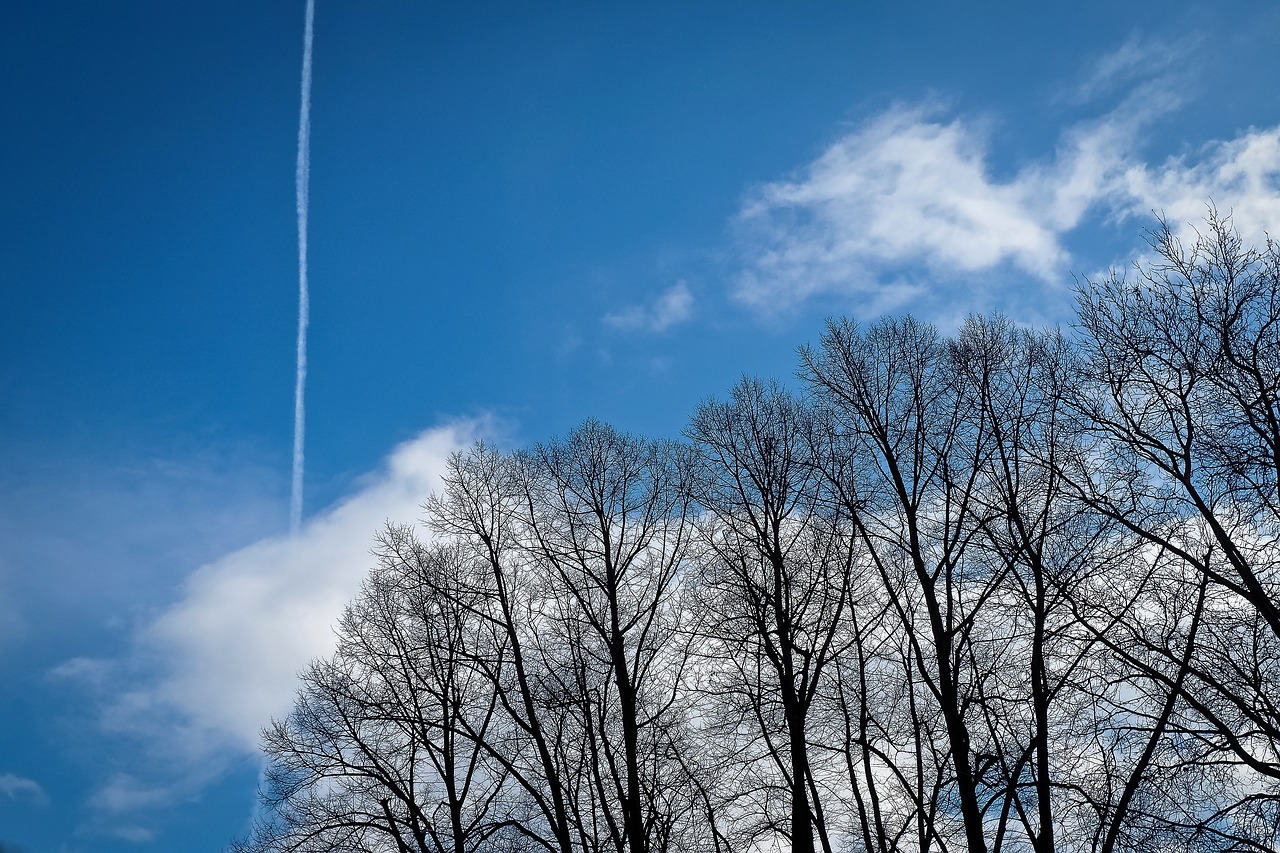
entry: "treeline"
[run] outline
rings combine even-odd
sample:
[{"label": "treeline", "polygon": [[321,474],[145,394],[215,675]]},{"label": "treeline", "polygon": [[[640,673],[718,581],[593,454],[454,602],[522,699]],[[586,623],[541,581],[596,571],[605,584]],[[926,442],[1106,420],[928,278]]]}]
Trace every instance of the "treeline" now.
[{"label": "treeline", "polygon": [[662,851],[1046,851],[1275,850],[1280,830],[1280,250],[1245,248],[1229,224],[1213,217],[1195,245],[1183,246],[1165,226],[1150,234],[1156,260],[1078,289],[1079,317],[1071,333],[1027,330],[997,316],[972,317],[951,337],[907,316],[865,326],[835,319],[817,344],[800,350],[799,391],[751,378],[696,409],[682,441],[649,441],[589,420],[566,437],[511,454],[481,444],[452,459],[444,491],[426,502],[423,529],[390,525],[377,540],[378,564],[340,623],[337,652],[306,670],[294,712],[265,732],[264,816],[240,851],[515,851],[643,853]]}]

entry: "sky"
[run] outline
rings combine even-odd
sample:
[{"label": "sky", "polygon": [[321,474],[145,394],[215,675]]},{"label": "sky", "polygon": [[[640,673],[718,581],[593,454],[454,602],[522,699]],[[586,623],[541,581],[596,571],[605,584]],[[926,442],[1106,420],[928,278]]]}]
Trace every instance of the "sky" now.
[{"label": "sky", "polygon": [[255,812],[259,730],[290,709],[297,670],[332,646],[332,626],[369,566],[374,534],[384,521],[413,522],[453,451],[481,438],[512,448],[564,433],[589,416],[635,433],[676,438],[696,404],[749,374],[792,380],[796,347],[819,337],[826,317],[911,313],[951,330],[970,312],[998,311],[1031,325],[1069,325],[1075,282],[1131,266],[1157,213],[1190,238],[1212,201],[1253,242],[1280,230],[1280,12],[1269,2],[888,3],[452,3],[316,0],[309,218],[310,321],[302,530],[288,533],[298,281],[294,185],[305,2],[0,0],[0,686],[0,850],[25,852],[218,850],[245,832]]}]

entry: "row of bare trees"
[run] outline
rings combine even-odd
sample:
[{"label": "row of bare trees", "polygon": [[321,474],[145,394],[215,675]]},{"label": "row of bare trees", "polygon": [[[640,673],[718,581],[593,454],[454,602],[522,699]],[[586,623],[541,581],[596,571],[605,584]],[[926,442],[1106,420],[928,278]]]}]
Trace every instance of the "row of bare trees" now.
[{"label": "row of bare trees", "polygon": [[546,851],[552,853],[1015,851],[1275,850],[1280,829],[1280,251],[1245,249],[1229,224],[1212,217],[1202,238],[1184,247],[1166,227],[1152,233],[1153,261],[1081,289],[1079,321],[1072,335],[1025,330],[999,317],[973,317],[951,337],[910,318],[831,323],[818,345],[801,349],[798,391],[750,378],[696,410],[682,442],[650,441],[589,421],[563,439],[509,454],[481,444],[452,459],[444,491],[425,505],[424,529],[390,525],[378,539],[378,564],[340,624],[337,652],[306,670],[294,712],[266,731],[265,812],[242,851]]}]

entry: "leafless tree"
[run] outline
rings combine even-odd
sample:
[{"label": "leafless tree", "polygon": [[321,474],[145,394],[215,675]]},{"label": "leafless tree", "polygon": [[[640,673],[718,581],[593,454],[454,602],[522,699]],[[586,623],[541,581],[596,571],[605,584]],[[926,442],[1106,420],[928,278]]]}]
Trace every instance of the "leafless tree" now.
[{"label": "leafless tree", "polygon": [[[715,835],[697,824],[708,814],[696,805],[695,784],[680,757],[686,720],[681,687],[692,637],[682,627],[681,590],[692,529],[689,523],[692,458],[686,446],[631,437],[590,420],[564,438],[507,456],[482,445],[453,460],[445,493],[429,505],[433,527],[473,553],[482,571],[473,577],[481,617],[490,625],[503,658],[475,660],[498,689],[506,738],[485,741],[490,753],[535,804],[547,833],[543,843],[555,849],[625,853],[699,849],[701,837]],[[544,837],[530,825],[529,836]]]},{"label": "leafless tree", "polygon": [[801,393],[751,378],[697,408],[683,443],[646,440],[589,420],[565,437],[509,454],[481,444],[451,459],[443,492],[426,502],[427,545],[408,527],[389,526],[378,539],[377,566],[338,626],[337,651],[306,670],[294,711],[265,732],[267,812],[238,851],[394,851],[398,853],[713,853],[757,849],[1010,853],[1275,850],[1280,839],[1280,248],[1246,249],[1228,222],[1211,212],[1205,232],[1187,247],[1162,222],[1135,273],[1082,284],[1076,333],[1028,331],[999,316],[972,317],[951,337],[906,316],[865,326],[834,319],[817,346],[801,349]]},{"label": "leafless tree", "polygon": [[422,546],[408,528],[389,526],[379,539],[379,563],[338,626],[338,645],[333,657],[313,663],[303,674],[295,710],[264,732],[264,750],[268,758],[263,796],[270,815],[238,849],[245,851],[415,851],[419,853],[468,853],[481,849],[496,849],[512,823],[501,814],[499,802],[507,785],[506,773],[477,744],[490,730],[498,700],[493,683],[477,677],[464,660],[475,652],[479,638],[459,581],[465,556],[456,549]]},{"label": "leafless tree", "polygon": [[594,812],[611,849],[621,853],[646,853],[694,846],[689,823],[695,810],[678,796],[689,784],[673,754],[679,748],[684,709],[679,692],[690,657],[689,637],[681,628],[680,586],[689,561],[692,457],[686,446],[631,437],[598,422],[586,422],[561,441],[539,445],[520,458],[526,477],[522,516],[531,563],[547,583],[551,624],[567,642],[549,661],[549,674],[564,692],[584,732],[584,766]]},{"label": "leafless tree", "polygon": [[565,726],[563,700],[547,677],[538,640],[547,623],[537,592],[538,578],[528,559],[519,517],[525,502],[522,474],[509,457],[492,447],[480,443],[467,452],[455,455],[450,461],[443,494],[433,497],[427,504],[429,523],[438,534],[450,537],[473,556],[473,571],[464,583],[474,595],[472,613],[485,626],[486,642],[468,663],[494,686],[501,716],[491,736],[475,738],[519,790],[527,812],[517,828],[536,847],[557,853],[570,853],[579,848],[580,828],[573,823],[571,779],[566,776],[560,756],[566,751],[575,751],[574,733]]},{"label": "leafless tree", "polygon": [[[950,773],[969,847],[975,853],[986,850],[979,790],[981,774],[967,711],[972,701],[962,668],[974,623],[972,609],[981,604],[993,583],[981,577],[970,579],[966,552],[980,525],[982,509],[957,469],[975,467],[960,458],[966,451],[985,453],[984,435],[964,436],[954,375],[947,369],[945,343],[936,331],[910,320],[884,320],[864,333],[849,321],[831,321],[819,349],[802,350],[804,376],[841,418],[842,425],[866,461],[855,484],[864,508],[855,521],[893,606],[914,673],[908,686],[913,718],[920,698],[915,688],[924,687],[945,724]],[[916,804],[920,814],[933,814],[934,820],[920,826],[919,849],[946,842],[940,814],[924,802]],[[973,448],[962,447],[962,438],[970,438]]]},{"label": "leafless tree", "polygon": [[[815,833],[824,852],[834,849],[822,779],[814,753],[814,718],[821,691],[835,673],[835,662],[847,641],[846,616],[851,605],[851,582],[858,554],[850,523],[837,502],[822,500],[823,478],[815,457],[815,427],[810,406],[778,385],[744,378],[726,402],[709,401],[700,406],[687,432],[700,456],[697,497],[705,513],[702,534],[708,549],[700,585],[707,618],[703,627],[708,645],[727,678],[717,682],[722,699],[732,700],[732,729],[746,740],[740,755],[751,760],[742,766],[771,766],[780,780],[780,792],[766,780],[750,799],[762,820],[756,828],[788,837],[793,851],[814,851]],[[788,818],[781,822],[770,802],[777,791],[782,797]]]},{"label": "leafless tree", "polygon": [[1126,527],[1166,559],[1175,559],[1208,584],[1195,654],[1160,653],[1160,643],[1147,644],[1151,662],[1131,661],[1149,678],[1164,685],[1187,710],[1170,721],[1186,778],[1217,791],[1215,808],[1192,808],[1169,820],[1176,834],[1230,849],[1268,849],[1275,843],[1280,765],[1280,339],[1280,250],[1269,241],[1263,250],[1246,249],[1228,221],[1211,209],[1205,230],[1187,247],[1164,222],[1149,236],[1154,259],[1137,265],[1131,277],[1118,274],[1099,282],[1086,281],[1080,291],[1080,336],[1084,370],[1077,405],[1096,440],[1089,477],[1077,470],[1073,480],[1080,498]]}]

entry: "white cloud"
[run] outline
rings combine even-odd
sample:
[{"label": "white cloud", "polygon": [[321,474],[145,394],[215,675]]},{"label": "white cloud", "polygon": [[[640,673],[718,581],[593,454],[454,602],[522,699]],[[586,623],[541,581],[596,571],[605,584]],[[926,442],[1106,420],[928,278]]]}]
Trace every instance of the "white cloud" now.
[{"label": "white cloud", "polygon": [[[1150,226],[1153,210],[1186,236],[1204,220],[1208,203],[1228,214],[1247,242],[1258,242],[1280,222],[1280,128],[1252,129],[1233,138],[1205,142],[1194,151],[1151,164],[1142,153],[1155,122],[1176,112],[1195,83],[1189,76],[1196,40],[1189,37],[1173,42],[1134,38],[1091,63],[1089,76],[1064,99],[1079,106],[1109,98],[1112,105],[1099,117],[1065,125],[1053,150],[998,175],[990,166],[995,158],[986,122],[962,116],[948,116],[936,106],[896,106],[860,124],[790,178],[763,184],[748,194],[737,217],[741,268],[731,295],[759,314],[785,313],[824,293],[850,300],[843,309],[870,317],[931,296],[935,313],[955,315],[985,307],[975,296],[990,287],[995,269],[1021,276],[1024,294],[1066,283],[1078,263],[1064,243],[1070,232],[1092,221]],[[1134,229],[1134,252],[1142,252]]]},{"label": "white cloud", "polygon": [[630,306],[618,312],[606,314],[603,319],[606,324],[622,330],[633,331],[661,332],[671,327],[687,321],[691,318],[694,301],[693,295],[684,281],[678,281],[675,285],[665,291],[649,304]]},{"label": "white cloud", "polygon": [[163,786],[148,786],[131,774],[123,773],[115,773],[91,795],[89,803],[91,807],[99,811],[114,814],[153,808],[167,804],[171,797],[171,792]]},{"label": "white cloud", "polygon": [[1280,127],[1261,130],[1253,129],[1234,139],[1210,144],[1201,149],[1198,159],[1186,157],[1173,158],[1156,168],[1136,163],[1123,176],[1123,189],[1129,201],[1128,214],[1142,216],[1155,212],[1166,216],[1170,225],[1186,235],[1190,229],[1204,221],[1207,203],[1213,202],[1222,214],[1232,212],[1234,224],[1247,242],[1257,243],[1280,225]]},{"label": "white cloud", "polygon": [[1091,62],[1089,72],[1083,81],[1071,91],[1066,99],[1077,104],[1089,102],[1116,91],[1134,87],[1156,78],[1167,81],[1179,74],[1180,67],[1185,68],[1186,58],[1196,46],[1195,38],[1186,38],[1173,42],[1134,34],[1118,48],[1100,56]]},{"label": "white cloud", "polygon": [[881,115],[836,142],[795,179],[768,183],[751,195],[739,214],[749,261],[736,286],[735,297],[756,310],[789,309],[817,293],[845,293],[863,298],[877,312],[891,309],[916,291],[902,286],[900,274],[888,285],[881,283],[883,271],[922,263],[934,277],[976,273],[1005,264],[1042,281],[1053,281],[1062,274],[1069,256],[1058,238],[1076,225],[1122,173],[1134,129],[1132,120],[1109,119],[1070,130],[1052,159],[1025,167],[1008,180],[999,180],[990,173],[988,140],[978,126],[962,119],[939,120],[931,109],[897,107]]},{"label": "white cloud", "polygon": [[733,297],[759,313],[787,312],[819,294],[840,294],[857,300],[863,317],[895,309],[924,290],[910,278],[912,268],[925,268],[918,276],[937,285],[966,281],[1003,266],[1050,287],[1068,280],[1073,260],[1062,239],[1093,215],[1118,221],[1163,212],[1173,224],[1202,222],[1210,199],[1224,212],[1234,211],[1235,223],[1247,239],[1258,240],[1280,220],[1280,128],[1253,130],[1237,138],[1205,144],[1198,153],[1151,166],[1138,159],[1142,131],[1155,119],[1178,106],[1177,94],[1155,83],[1138,86],[1118,108],[1099,119],[1066,127],[1054,152],[1000,180],[992,174],[990,144],[979,123],[961,118],[939,119],[935,109],[898,107],[879,115],[833,144],[794,178],[765,184],[749,195],[738,214],[744,267],[734,285]]},{"label": "white cloud", "polygon": [[393,451],[383,471],[366,479],[358,492],[308,521],[297,536],[280,536],[260,541],[199,569],[187,580],[184,597],[146,628],[140,639],[142,653],[159,662],[161,675],[156,682],[124,697],[120,710],[171,709],[196,728],[221,734],[246,751],[256,750],[261,726],[289,711],[296,686],[295,675],[312,659],[332,650],[332,627],[344,606],[355,594],[371,563],[373,536],[387,519],[407,523],[420,516],[420,505],[433,490],[439,489],[449,455],[472,441],[478,424],[464,423],[427,431]]},{"label": "white cloud", "polygon": [[140,745],[128,771],[111,774],[89,798],[92,810],[109,817],[137,814],[197,796],[201,787],[258,750],[260,730],[273,718],[289,713],[297,686],[297,674],[311,660],[333,650],[333,628],[344,606],[354,597],[372,562],[373,537],[386,521],[411,522],[421,516],[421,503],[440,487],[449,455],[496,428],[488,422],[466,421],[430,430],[394,449],[381,470],[362,479],[355,493],[307,521],[297,535],[265,538],[204,565],[188,577],[177,600],[139,630],[128,660],[70,659],[51,673],[103,694],[103,727]]},{"label": "white cloud", "polygon": [[0,777],[0,794],[10,799],[24,801],[41,805],[47,803],[47,796],[41,785],[34,780],[11,773],[2,773]]}]

